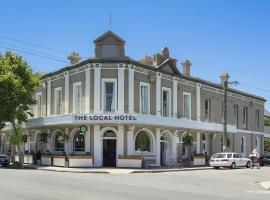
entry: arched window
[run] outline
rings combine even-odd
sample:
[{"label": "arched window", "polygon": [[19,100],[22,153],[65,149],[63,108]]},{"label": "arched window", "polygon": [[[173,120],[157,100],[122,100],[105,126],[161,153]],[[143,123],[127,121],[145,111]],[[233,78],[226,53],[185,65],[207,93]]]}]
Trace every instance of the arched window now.
[{"label": "arched window", "polygon": [[63,134],[60,132],[58,132],[55,137],[55,151],[64,151],[64,145]]},{"label": "arched window", "polygon": [[136,135],[135,142],[135,151],[141,151],[141,148],[143,148],[143,151],[147,151],[149,152],[151,151],[150,146],[150,138],[148,134],[143,131],[141,131]]},{"label": "arched window", "polygon": [[78,152],[82,152],[85,151],[85,137],[83,133],[77,132],[74,137],[73,142],[73,150]]},{"label": "arched window", "polygon": [[241,139],[241,153],[245,153],[245,140],[243,136]]}]

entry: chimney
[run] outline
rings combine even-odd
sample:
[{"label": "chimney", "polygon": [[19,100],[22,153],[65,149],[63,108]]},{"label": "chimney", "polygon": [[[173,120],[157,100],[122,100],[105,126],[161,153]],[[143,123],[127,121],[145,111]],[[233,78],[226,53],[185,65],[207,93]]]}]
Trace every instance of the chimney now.
[{"label": "chimney", "polygon": [[227,83],[230,77],[228,73],[224,73],[226,74],[222,74],[220,77],[222,86],[223,84],[224,86],[224,82],[227,81]]},{"label": "chimney", "polygon": [[71,65],[75,64],[79,62],[81,58],[80,59],[79,53],[78,53],[74,51],[73,51],[68,58],[70,61]]},{"label": "chimney", "polygon": [[188,60],[186,59],[181,63],[183,67],[183,75],[188,76],[190,76],[190,66],[193,64]]}]

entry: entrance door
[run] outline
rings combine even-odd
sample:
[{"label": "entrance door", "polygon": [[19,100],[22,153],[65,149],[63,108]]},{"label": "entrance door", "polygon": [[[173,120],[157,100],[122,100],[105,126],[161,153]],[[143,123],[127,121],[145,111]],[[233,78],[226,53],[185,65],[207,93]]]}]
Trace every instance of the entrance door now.
[{"label": "entrance door", "polygon": [[103,166],[106,167],[115,167],[116,165],[116,139],[104,139],[103,142]]},{"label": "entrance door", "polygon": [[162,166],[166,165],[166,143],[164,142],[160,142],[160,159],[161,165],[164,165]]}]

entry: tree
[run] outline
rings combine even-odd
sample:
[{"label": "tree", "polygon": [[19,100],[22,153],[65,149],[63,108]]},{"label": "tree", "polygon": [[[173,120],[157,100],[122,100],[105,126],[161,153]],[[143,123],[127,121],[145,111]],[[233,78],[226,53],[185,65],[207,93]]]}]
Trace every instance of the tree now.
[{"label": "tree", "polygon": [[[9,51],[4,54],[0,56],[0,105],[5,105],[0,107],[0,130],[4,128],[8,124],[10,124],[12,129],[11,133],[12,137],[13,144],[18,146],[23,143],[21,126],[22,127],[23,123],[27,121],[28,116],[32,116],[30,109],[31,105],[35,104],[36,102],[33,96],[35,89],[40,83],[38,74],[33,73],[31,67],[23,60],[21,56],[16,55]],[[21,162],[23,160],[20,158]]]},{"label": "tree", "polygon": [[64,143],[65,146],[67,146],[67,153],[64,149],[65,153],[65,159],[68,163],[67,166],[68,164],[67,168],[69,165],[69,147],[68,142],[70,139],[70,137],[68,133],[62,133],[62,139]]},{"label": "tree", "polygon": [[21,127],[17,126],[18,127],[13,128],[12,133],[11,131],[9,139],[11,144],[14,145],[18,153],[19,159],[19,161],[22,167],[23,167],[23,163],[22,148],[22,144],[24,144],[25,138],[23,134],[23,131]]},{"label": "tree", "polygon": [[270,152],[270,138],[268,137],[264,137],[264,147],[265,151]]},{"label": "tree", "polygon": [[190,133],[191,132],[186,131],[186,134],[184,135],[182,141],[183,139],[183,144],[188,150],[188,157],[190,157],[190,154],[191,148],[193,144],[193,138]]},{"label": "tree", "polygon": [[145,132],[144,131],[140,131],[137,136],[136,140],[137,144],[138,145],[141,152],[142,165],[142,169],[144,166],[144,155],[143,153],[145,149],[148,144],[148,138]]},{"label": "tree", "polygon": [[48,143],[49,134],[46,132],[44,132],[40,134],[40,138],[39,142],[41,143],[41,153],[45,152],[44,151],[44,145]]}]

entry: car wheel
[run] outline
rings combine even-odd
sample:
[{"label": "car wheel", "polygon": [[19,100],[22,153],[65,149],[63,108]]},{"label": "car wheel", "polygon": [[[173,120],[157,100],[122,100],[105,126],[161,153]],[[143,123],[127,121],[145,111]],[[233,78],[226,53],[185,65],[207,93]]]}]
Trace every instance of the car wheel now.
[{"label": "car wheel", "polygon": [[214,167],[214,169],[219,169],[221,167]]},{"label": "car wheel", "polygon": [[246,168],[250,168],[250,161],[248,161],[246,165]]},{"label": "car wheel", "polygon": [[236,164],[233,162],[231,165],[231,169],[235,169],[236,168]]}]

